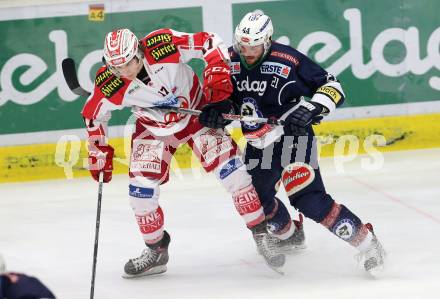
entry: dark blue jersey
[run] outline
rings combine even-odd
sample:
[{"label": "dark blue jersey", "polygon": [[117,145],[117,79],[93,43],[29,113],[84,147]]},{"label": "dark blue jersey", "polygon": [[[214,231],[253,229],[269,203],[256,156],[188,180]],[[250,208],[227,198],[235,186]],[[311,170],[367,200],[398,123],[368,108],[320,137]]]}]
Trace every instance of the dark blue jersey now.
[{"label": "dark blue jersey", "polygon": [[52,292],[40,281],[36,278],[19,273],[9,273],[0,275],[0,299],[6,298],[9,299],[16,299],[20,298],[25,299],[50,298],[55,298]]},{"label": "dark blue jersey", "polygon": [[[332,111],[336,106],[342,104],[344,97],[339,83],[320,66],[292,47],[273,42],[265,58],[249,70],[241,61],[240,55],[230,46],[229,53],[231,57],[231,73],[234,90],[231,98],[240,108],[243,115],[280,118],[297,104],[302,97],[311,98],[318,93],[317,102],[327,107],[327,111]],[[242,125],[243,133],[260,130],[263,124],[245,123]]]}]

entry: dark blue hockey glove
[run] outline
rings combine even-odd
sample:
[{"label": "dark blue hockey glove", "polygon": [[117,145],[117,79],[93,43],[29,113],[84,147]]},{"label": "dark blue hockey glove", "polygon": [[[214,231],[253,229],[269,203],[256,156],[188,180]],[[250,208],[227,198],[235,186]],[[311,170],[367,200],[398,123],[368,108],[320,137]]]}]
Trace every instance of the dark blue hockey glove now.
[{"label": "dark blue hockey glove", "polygon": [[288,115],[286,119],[285,118],[284,131],[285,135],[292,136],[296,136],[307,135],[307,132],[309,125],[319,123],[322,118],[323,117],[319,115],[323,112],[324,107],[317,103],[313,102],[309,102],[303,101],[299,105],[292,113]]},{"label": "dark blue hockey glove", "polygon": [[200,123],[204,126],[212,128],[223,128],[232,122],[231,120],[227,120],[221,115],[224,113],[228,114],[232,114],[236,113],[236,108],[234,103],[231,100],[227,99],[219,102],[210,103],[204,106],[201,111],[202,111],[198,118]]}]

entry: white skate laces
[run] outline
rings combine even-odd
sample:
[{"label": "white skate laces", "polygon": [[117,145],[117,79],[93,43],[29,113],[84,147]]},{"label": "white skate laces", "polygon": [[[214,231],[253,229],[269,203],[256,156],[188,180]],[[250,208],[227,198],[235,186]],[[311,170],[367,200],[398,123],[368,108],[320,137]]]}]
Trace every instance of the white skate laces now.
[{"label": "white skate laces", "polygon": [[154,265],[154,263],[158,260],[158,256],[159,256],[158,252],[147,247],[142,252],[141,256],[130,260],[134,268],[134,272],[140,272],[145,270],[145,269],[149,268]]}]

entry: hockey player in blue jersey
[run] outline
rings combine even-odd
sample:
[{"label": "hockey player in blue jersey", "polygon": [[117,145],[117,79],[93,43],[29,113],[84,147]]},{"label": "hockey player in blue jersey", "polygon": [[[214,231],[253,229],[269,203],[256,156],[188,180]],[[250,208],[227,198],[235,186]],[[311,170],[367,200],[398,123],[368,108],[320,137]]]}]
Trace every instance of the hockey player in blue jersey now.
[{"label": "hockey player in blue jersey", "polygon": [[38,279],[35,277],[29,276],[22,273],[7,272],[5,264],[1,255],[0,256],[0,299],[48,299],[55,298],[54,294]]},{"label": "hockey player in blue jersey", "polygon": [[317,159],[316,139],[311,125],[317,123],[324,117],[331,113],[344,102],[345,96],[340,83],[337,79],[307,57],[295,49],[272,41],[273,27],[269,17],[259,13],[247,13],[236,28],[233,47],[228,48],[231,58],[231,74],[234,87],[233,94],[229,100],[208,105],[203,108],[199,120],[203,125],[216,128],[223,127],[229,123],[221,115],[238,108],[241,114],[259,117],[280,119],[285,121],[285,126],[275,126],[254,122],[242,122],[242,130],[248,142],[245,153],[245,160],[254,184],[262,202],[268,222],[268,228],[279,248],[291,247],[297,240],[298,227],[291,224],[289,213],[280,200],[275,197],[279,184],[283,184],[291,205],[297,209],[307,217],[322,225],[334,234],[359,250],[361,260],[365,269],[371,273],[379,272],[383,267],[385,251],[375,235],[371,224],[365,224],[345,206],[336,202],[325,190]]}]

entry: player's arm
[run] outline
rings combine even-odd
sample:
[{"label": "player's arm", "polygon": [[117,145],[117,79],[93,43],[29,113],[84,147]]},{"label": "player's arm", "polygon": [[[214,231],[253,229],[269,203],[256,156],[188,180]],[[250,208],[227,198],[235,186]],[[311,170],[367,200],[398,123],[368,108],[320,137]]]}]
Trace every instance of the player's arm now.
[{"label": "player's arm", "polygon": [[317,64],[304,55],[302,55],[298,69],[298,74],[309,87],[312,93],[310,102],[314,104],[320,104],[323,108],[322,114],[323,116],[327,115],[343,104],[345,97],[342,87],[339,81],[336,77],[330,74]]},{"label": "player's arm", "polygon": [[305,128],[312,124],[318,123],[325,116],[332,112],[344,102],[345,96],[340,83],[334,76],[328,73],[322,68],[304,55],[301,55],[299,64],[297,70],[297,74],[307,85],[310,93],[305,95],[311,97],[310,101],[301,101],[297,107],[286,119],[286,124],[284,130],[287,135],[301,135],[306,131],[300,128]]},{"label": "player's arm", "polygon": [[109,182],[112,177],[113,163],[114,149],[107,143],[107,136],[108,122],[111,116],[111,107],[113,106],[103,95],[98,86],[95,86],[94,90],[86,102],[81,113],[82,114],[88,135],[88,143],[89,169],[92,176],[97,182],[99,179],[99,173],[103,171],[103,176],[104,182]]},{"label": "player's arm", "polygon": [[172,30],[173,36],[173,41],[179,50],[182,62],[187,62],[194,58],[203,59],[207,65],[223,62],[229,62],[230,60],[227,49],[222,40],[216,33],[205,32],[189,33],[185,33]]},{"label": "player's arm", "polygon": [[208,32],[188,33],[183,33],[172,30],[174,36],[173,39],[180,53],[181,61],[186,62],[194,58],[201,58],[206,64],[203,74],[203,93],[209,102],[215,102],[222,101],[228,98],[232,91],[232,85],[230,77],[230,70],[229,66],[230,58],[227,49],[222,40],[217,34]]},{"label": "player's arm", "polygon": [[233,90],[230,74],[230,69],[229,65],[230,59],[228,51],[221,38],[216,33],[203,32],[193,33],[195,34],[182,33],[173,31],[175,40],[179,50],[182,62],[186,62],[194,58],[199,58],[204,60],[206,64],[203,74],[203,92],[205,97],[209,103],[202,108],[202,112],[199,116],[199,121],[202,125],[213,128],[222,128],[231,122],[223,118],[222,113],[231,113],[235,112],[234,106],[229,98]]}]

